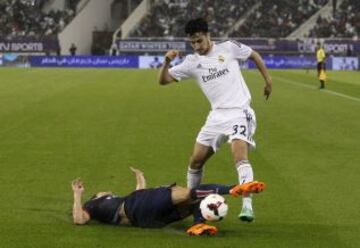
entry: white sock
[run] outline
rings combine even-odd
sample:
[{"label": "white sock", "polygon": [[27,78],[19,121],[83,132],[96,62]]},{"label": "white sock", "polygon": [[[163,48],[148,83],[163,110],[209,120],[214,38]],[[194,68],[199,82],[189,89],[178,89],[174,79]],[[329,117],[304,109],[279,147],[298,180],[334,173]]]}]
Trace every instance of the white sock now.
[{"label": "white sock", "polygon": [[187,179],[187,187],[191,189],[196,187],[200,185],[203,177],[203,169],[193,169],[189,167],[188,166]]},{"label": "white sock", "polygon": [[[239,183],[242,184],[253,181],[254,179],[252,167],[249,161],[247,160],[241,160],[236,163],[236,167],[238,172]],[[252,209],[252,200],[251,195],[247,195],[249,196],[243,196],[242,201],[243,205],[243,209],[244,207],[247,208]]]}]

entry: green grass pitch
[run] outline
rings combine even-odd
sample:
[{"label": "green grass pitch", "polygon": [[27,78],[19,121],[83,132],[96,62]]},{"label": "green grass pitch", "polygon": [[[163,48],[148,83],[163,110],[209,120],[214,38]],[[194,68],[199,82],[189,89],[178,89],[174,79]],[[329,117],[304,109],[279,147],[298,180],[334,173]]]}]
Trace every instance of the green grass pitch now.
[{"label": "green grass pitch", "polygon": [[[244,247],[360,247],[359,235],[360,225],[360,191],[358,187],[360,179],[360,72],[328,72],[327,90],[319,91],[315,72],[302,70],[270,71],[273,78],[273,94],[268,102],[262,97],[263,81],[258,71],[243,71],[253,97],[253,107],[257,113],[258,127],[255,138],[259,147],[250,155],[256,178],[266,181],[267,191],[253,197],[257,220],[250,224],[241,223],[237,218],[241,200],[228,198],[230,210],[225,220],[215,224],[219,229],[217,237],[188,237],[184,232],[191,223],[191,218],[158,230],[108,226],[95,223],[84,226],[74,226],[71,221],[72,195],[69,181],[79,176],[84,180],[87,198],[97,191],[110,190],[122,194],[132,191],[135,186],[135,181],[128,167],[133,164],[144,171],[149,186],[165,185],[174,182],[184,186],[188,160],[197,133],[204,122],[209,108],[207,101],[194,82],[190,81],[177,85],[162,87],[156,83],[157,71],[147,70],[35,69],[8,69],[2,68],[0,74],[0,247],[8,248],[43,247],[150,247],[164,248],[179,247],[217,247],[221,248]],[[235,183],[237,179],[229,148],[226,144],[207,164],[205,182],[230,184]]]}]

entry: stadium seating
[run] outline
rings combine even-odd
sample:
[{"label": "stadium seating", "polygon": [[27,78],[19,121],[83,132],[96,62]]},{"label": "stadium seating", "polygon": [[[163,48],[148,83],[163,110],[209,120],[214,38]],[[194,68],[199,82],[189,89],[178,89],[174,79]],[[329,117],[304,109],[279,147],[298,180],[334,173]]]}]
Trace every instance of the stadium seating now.
[{"label": "stadium seating", "polygon": [[[241,19],[257,1],[251,0],[198,1],[190,0],[158,0],[150,12],[134,30],[129,37],[180,37],[184,36],[183,29],[186,22],[189,18],[204,17],[209,21],[211,31],[215,36],[219,37],[223,36],[229,32],[237,21]],[[285,37],[326,4],[329,0],[302,0],[298,1],[276,0],[261,0],[261,4],[259,8],[253,12],[237,30],[231,32],[228,36],[237,37]]]},{"label": "stadium seating", "polygon": [[338,9],[335,11],[334,15],[328,18],[321,17],[321,16],[317,19],[316,24],[313,29],[309,31],[308,37],[339,38],[352,38],[357,39],[360,32],[360,0],[344,0],[340,5]]},{"label": "stadium seating", "polygon": [[0,2],[0,37],[8,39],[27,37],[41,38],[47,36],[55,35],[63,29],[72,19],[75,15],[76,6],[79,0],[68,0],[67,3],[68,8],[61,11],[51,11],[47,13],[42,12],[42,7],[48,0],[38,0],[34,1],[24,0],[9,0]]},{"label": "stadium seating", "polygon": [[167,36],[176,37],[180,37],[184,36],[184,26],[187,20],[192,18],[203,17],[209,21],[211,32],[217,36],[223,36],[228,29],[233,26],[236,21],[256,2],[252,0],[231,0],[215,1],[207,0],[203,1],[187,0],[161,0],[156,2],[151,11],[134,30],[130,35],[130,37],[162,37]]},{"label": "stadium seating", "polygon": [[276,0],[262,0],[261,6],[250,16],[247,19],[238,29],[229,35],[233,37],[285,37],[288,35],[329,1],[325,0],[302,0],[298,1]]}]

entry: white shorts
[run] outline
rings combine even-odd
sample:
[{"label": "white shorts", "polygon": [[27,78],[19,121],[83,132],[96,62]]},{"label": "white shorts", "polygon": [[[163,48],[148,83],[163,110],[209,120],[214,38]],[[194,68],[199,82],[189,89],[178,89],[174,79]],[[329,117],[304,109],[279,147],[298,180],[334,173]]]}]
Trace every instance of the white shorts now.
[{"label": "white shorts", "polygon": [[228,109],[214,110],[209,113],[207,120],[204,126],[203,126],[198,134],[196,141],[202,145],[209,146],[213,148],[214,152],[218,151],[221,145],[226,142],[231,143],[235,139],[239,139],[244,141],[248,143],[250,150],[255,150],[256,144],[253,138],[256,128],[256,117],[253,108],[249,107],[244,109]]}]

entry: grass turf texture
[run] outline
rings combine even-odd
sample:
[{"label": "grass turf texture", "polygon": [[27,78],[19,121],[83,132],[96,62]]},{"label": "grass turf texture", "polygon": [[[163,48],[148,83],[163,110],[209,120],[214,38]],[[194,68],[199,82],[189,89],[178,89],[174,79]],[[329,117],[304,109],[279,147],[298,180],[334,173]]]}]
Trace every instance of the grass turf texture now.
[{"label": "grass turf texture", "polygon": [[[237,218],[240,208],[240,200],[228,198],[230,210],[226,219],[218,224],[219,232],[216,237],[187,237],[184,230],[191,224],[191,218],[162,229],[156,230],[108,226],[95,223],[84,226],[74,226],[71,221],[72,196],[70,181],[79,175],[84,180],[86,189],[85,196],[89,197],[96,191],[112,190],[123,195],[134,189],[135,181],[128,167],[134,165],[143,170],[150,186],[164,185],[175,181],[184,186],[188,159],[197,133],[204,122],[209,108],[207,101],[194,83],[161,87],[156,84],[157,72],[148,70],[0,69],[0,181],[1,194],[0,207],[0,247],[20,247],[225,247],[359,247],[358,231],[360,227],[360,190],[358,186],[360,167],[359,143],[360,103],[360,76],[358,72],[328,72],[329,81],[326,91],[318,91],[315,71],[272,71],[274,90],[270,100],[265,102],[262,96],[263,80],[257,71],[245,71],[244,74],[253,96],[253,107],[257,113],[258,125],[256,137],[258,148],[251,156],[256,178],[267,182],[268,188],[264,193],[255,196],[256,222],[249,224],[241,223]],[[230,184],[235,183],[237,179],[229,148],[226,144],[207,164],[205,182]]]}]

